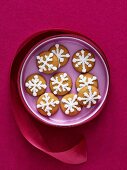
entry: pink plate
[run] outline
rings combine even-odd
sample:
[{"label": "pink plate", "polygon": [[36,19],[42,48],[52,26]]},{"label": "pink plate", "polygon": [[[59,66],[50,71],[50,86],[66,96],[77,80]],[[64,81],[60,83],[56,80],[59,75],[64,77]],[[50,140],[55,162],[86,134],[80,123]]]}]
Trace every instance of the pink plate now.
[{"label": "pink plate", "polygon": [[[25,107],[28,111],[30,113],[35,117],[40,120],[40,121],[50,125],[61,126],[59,127],[74,126],[79,125],[87,122],[92,119],[97,115],[98,115],[102,108],[106,100],[108,94],[109,84],[109,75],[108,66],[103,53],[95,44],[89,40],[81,36],[76,35],[72,34],[62,34],[64,35],[60,35],[52,36],[46,39],[44,39],[33,47],[27,54],[24,58],[24,59],[21,65],[18,76],[18,86],[20,96]],[[76,116],[72,117],[70,117],[64,114],[63,113],[59,107],[59,109],[57,113],[53,116],[49,117],[45,117],[43,116],[37,111],[36,106],[37,97],[33,97],[27,93],[26,92],[24,85],[25,80],[30,74],[35,73],[39,73],[39,72],[36,65],[36,56],[41,52],[49,49],[52,45],[56,44],[57,43],[64,45],[68,48],[69,51],[71,56],[69,61],[64,67],[60,68],[57,72],[64,72],[68,73],[71,77],[73,82],[73,86],[71,92],[72,93],[76,93],[75,82],[75,81],[77,77],[80,73],[76,72],[72,66],[71,62],[72,58],[72,56],[77,50],[84,49],[89,49],[95,56],[96,62],[95,66],[91,72],[89,72],[97,76],[99,83],[99,88],[101,96],[102,97],[96,105],[89,109],[83,108],[81,112]],[[52,75],[48,75],[41,73],[46,79],[47,83],[48,84],[49,84],[49,80]],[[49,86],[46,91],[46,92],[50,92]]]}]

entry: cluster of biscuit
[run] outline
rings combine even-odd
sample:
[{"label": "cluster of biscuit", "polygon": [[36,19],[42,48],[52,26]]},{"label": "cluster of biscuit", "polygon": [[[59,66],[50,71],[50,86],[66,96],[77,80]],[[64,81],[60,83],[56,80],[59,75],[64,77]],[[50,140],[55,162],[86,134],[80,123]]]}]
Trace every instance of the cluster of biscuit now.
[{"label": "cluster of biscuit", "polygon": [[[40,96],[37,101],[37,106],[36,104],[37,109],[42,115],[46,116],[50,116],[54,114],[58,111],[59,106],[59,104],[64,114],[72,116],[76,115],[80,112],[83,106],[87,108],[90,108],[97,103],[98,99],[102,98],[101,97],[99,93],[98,86],[98,82],[97,77],[89,73],[88,72],[93,69],[93,68],[95,64],[95,59],[93,54],[87,50],[80,50],[75,53],[72,58],[72,64],[75,70],[81,73],[78,77],[76,81],[76,84],[77,94],[68,93],[71,91],[72,87],[72,82],[71,78],[67,73],[61,72],[57,73],[50,78],[50,81],[49,86],[52,92],[53,93],[45,93],[47,86],[47,84],[45,78],[41,75],[37,73],[31,75],[27,78],[25,83],[26,91],[33,96]],[[68,62],[70,55],[68,50],[65,46],[58,44],[56,44],[50,48],[49,51],[45,51],[36,56],[38,71],[46,74],[50,74],[53,73]],[[63,96],[63,97],[60,102],[56,95]]]}]

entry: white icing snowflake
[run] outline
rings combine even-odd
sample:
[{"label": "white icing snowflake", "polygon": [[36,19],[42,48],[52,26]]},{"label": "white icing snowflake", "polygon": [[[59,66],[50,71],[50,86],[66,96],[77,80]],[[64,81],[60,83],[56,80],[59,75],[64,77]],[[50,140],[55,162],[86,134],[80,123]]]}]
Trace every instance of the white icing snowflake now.
[{"label": "white icing snowflake", "polygon": [[88,62],[95,62],[95,59],[93,58],[89,58],[92,54],[90,52],[86,55],[85,56],[85,51],[83,50],[79,51],[81,52],[81,54],[78,52],[77,51],[76,56],[79,58],[73,58],[72,62],[75,63],[75,67],[80,67],[78,66],[82,65],[82,72],[85,73],[86,72],[86,68],[85,65],[89,66],[87,67],[92,67],[92,65]]},{"label": "white icing snowflake", "polygon": [[53,53],[48,54],[50,55],[45,55],[44,57],[40,56],[35,57],[37,58],[37,61],[39,65],[38,68],[39,66],[39,71],[41,72],[45,71],[49,70],[47,71],[54,70],[54,71],[57,70],[57,67],[52,64],[49,63],[52,61],[53,61]]},{"label": "white icing snowflake", "polygon": [[42,100],[38,105],[37,103],[37,108],[41,108],[43,110],[47,113],[47,116],[51,116],[52,112],[51,114],[52,108],[53,107],[54,107],[59,104],[59,101],[57,100],[51,99],[51,98],[48,93],[45,93],[42,98]]},{"label": "white icing snowflake", "polygon": [[60,63],[64,62],[64,58],[69,58],[70,56],[70,54],[69,53],[63,54],[64,53],[64,49],[60,49],[60,45],[59,44],[55,44],[55,48],[57,49],[50,51],[53,53],[58,57],[60,64],[59,62],[59,67],[62,65]]},{"label": "white icing snowflake", "polygon": [[83,87],[85,87],[91,85],[93,85],[95,80],[97,80],[97,78],[98,77],[94,76],[90,78],[91,77],[88,78],[85,76],[81,74],[79,77],[79,88],[77,88],[78,93]]},{"label": "white icing snowflake", "polygon": [[46,87],[46,84],[42,84],[42,81],[39,80],[38,75],[34,75],[34,78],[33,76],[32,80],[27,81],[25,84],[25,85],[29,90],[30,88],[31,93],[32,91],[33,96],[37,96],[37,92],[43,88],[44,89],[46,89],[47,85]]},{"label": "white icing snowflake", "polygon": [[88,89],[89,93],[84,92],[84,94],[83,92],[84,97],[78,97],[79,102],[80,101],[83,101],[83,105],[84,103],[86,105],[87,103],[86,109],[87,108],[90,108],[92,105],[93,104],[91,103],[96,104],[96,100],[100,99],[102,97],[99,95],[97,95],[97,92],[92,92],[92,87],[90,86],[88,86]]},{"label": "white icing snowflake", "polygon": [[58,77],[53,77],[51,78],[51,82],[53,86],[53,92],[54,94],[58,94],[58,92],[64,91],[68,90],[66,91],[70,91],[71,89],[69,86],[68,88],[69,84],[65,81],[68,81],[69,80],[66,73],[62,74],[60,76],[60,80],[59,82]]},{"label": "white icing snowflake", "polygon": [[74,109],[78,110],[76,111],[81,111],[81,107],[80,107],[78,102],[77,99],[77,95],[75,94],[73,98],[69,97],[71,98],[65,99],[63,97],[62,102],[63,103],[65,103],[64,108],[66,108],[65,114],[69,114],[69,112],[74,112]]}]

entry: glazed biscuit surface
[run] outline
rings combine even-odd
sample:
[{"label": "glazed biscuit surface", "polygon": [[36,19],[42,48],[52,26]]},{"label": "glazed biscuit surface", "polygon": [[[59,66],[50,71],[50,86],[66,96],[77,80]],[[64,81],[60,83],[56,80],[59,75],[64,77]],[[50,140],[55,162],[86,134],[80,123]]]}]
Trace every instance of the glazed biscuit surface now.
[{"label": "glazed biscuit surface", "polygon": [[78,96],[78,100],[81,105],[87,107],[85,108],[90,108],[97,103],[98,100],[102,98],[101,97],[99,91],[96,87],[92,86],[87,86],[89,87],[84,87],[79,91]]},{"label": "glazed biscuit surface", "polygon": [[67,115],[71,116],[75,116],[76,115],[81,111],[81,107],[77,99],[77,94],[68,94],[64,96],[61,100],[61,101],[60,105],[63,112],[64,113]]},{"label": "glazed biscuit surface", "polygon": [[72,64],[76,71],[81,72],[79,73],[84,73],[88,72],[93,69],[93,68],[95,64],[95,59],[93,54],[89,51],[87,50],[83,49],[78,51],[73,55],[72,62]]},{"label": "glazed biscuit surface", "polygon": [[89,73],[84,73],[86,74],[82,74],[77,77],[76,81],[75,85],[76,83],[76,88],[78,93],[83,87],[85,87],[91,85],[96,87],[97,89],[98,87],[98,82],[97,77]]},{"label": "glazed biscuit surface", "polygon": [[68,49],[64,46],[59,44],[56,44],[50,48],[49,51],[55,54],[57,57],[59,61],[59,67],[61,67],[67,64],[68,60],[69,60],[70,56]]},{"label": "glazed biscuit surface", "polygon": [[64,95],[70,92],[72,87],[72,81],[70,77],[67,73],[59,72],[61,73],[56,73],[55,75],[51,77],[50,82],[50,88],[52,92],[56,95]]},{"label": "glazed biscuit surface", "polygon": [[35,73],[36,74],[33,74],[27,77],[26,81],[25,82],[25,86],[26,90],[30,95],[35,96],[39,96],[44,93],[47,87],[45,78],[44,77],[40,75]]},{"label": "glazed biscuit surface", "polygon": [[37,108],[38,112],[45,116],[50,116],[54,115],[57,111],[59,107],[59,100],[54,94],[50,93],[45,93],[39,97],[37,101]]},{"label": "glazed biscuit surface", "polygon": [[48,51],[45,51],[41,53],[37,56],[36,55],[37,65],[39,72],[44,72],[42,73],[50,74],[54,72],[58,69],[59,62],[57,56],[54,54]]}]

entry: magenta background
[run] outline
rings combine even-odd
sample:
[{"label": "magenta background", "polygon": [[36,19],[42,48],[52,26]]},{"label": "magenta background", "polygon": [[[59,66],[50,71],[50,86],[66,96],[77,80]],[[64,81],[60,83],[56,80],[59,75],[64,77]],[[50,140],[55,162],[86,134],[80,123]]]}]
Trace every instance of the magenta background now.
[{"label": "magenta background", "polygon": [[[9,1],[1,0],[0,19],[1,23],[0,30],[0,53],[1,51],[0,70],[1,93],[0,104],[1,113],[0,120],[0,169],[5,170],[48,170],[91,170],[127,170],[127,110],[125,87],[127,83],[127,23],[127,4],[126,0],[116,1],[115,0],[109,1],[105,0],[99,1],[89,0],[79,0],[75,1],[67,0],[42,1],[8,0]],[[22,42],[29,36],[36,32],[46,29],[50,29],[52,28],[64,28],[79,32],[91,38],[102,48],[106,55],[110,65],[111,73],[111,86],[109,99],[105,108],[99,117],[98,117],[86,126],[83,131],[87,139],[88,151],[88,159],[87,163],[80,165],[66,165],[54,159],[39,151],[29,144],[23,137],[19,131],[12,115],[9,98],[9,76],[11,63],[17,49]]]}]

